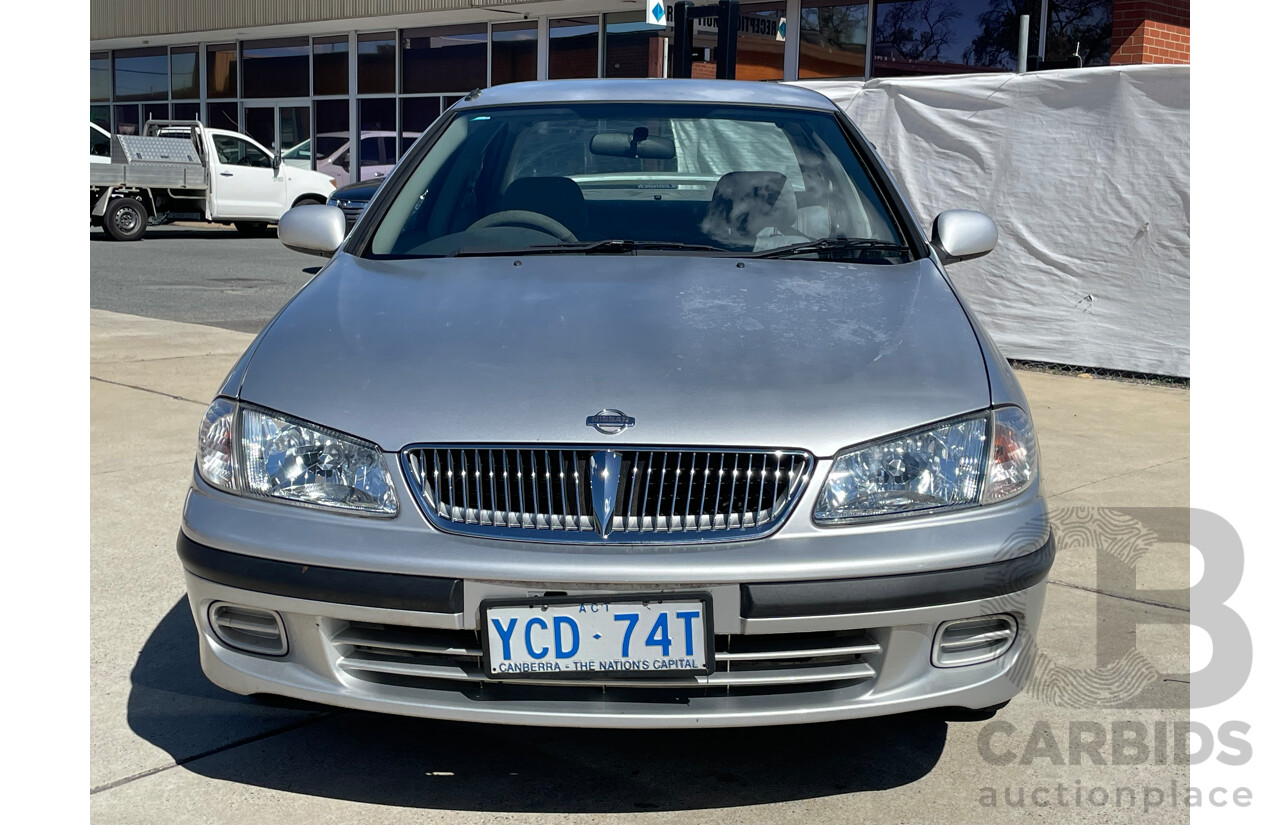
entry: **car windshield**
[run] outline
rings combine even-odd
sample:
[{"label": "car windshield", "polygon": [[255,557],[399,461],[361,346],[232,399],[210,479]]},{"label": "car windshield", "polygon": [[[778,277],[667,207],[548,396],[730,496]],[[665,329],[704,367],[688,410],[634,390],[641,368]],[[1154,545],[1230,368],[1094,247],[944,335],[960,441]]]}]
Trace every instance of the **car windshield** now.
[{"label": "car windshield", "polygon": [[458,112],[414,168],[377,226],[365,255],[390,258],[681,250],[693,254],[747,254],[782,257],[844,256],[896,264],[911,254],[892,214],[833,114],[811,110],[681,103],[629,103],[470,108]]},{"label": "car windshield", "polygon": [[311,156],[310,151],[311,140],[305,140],[282,153],[282,158],[286,160],[295,159],[310,160]]}]

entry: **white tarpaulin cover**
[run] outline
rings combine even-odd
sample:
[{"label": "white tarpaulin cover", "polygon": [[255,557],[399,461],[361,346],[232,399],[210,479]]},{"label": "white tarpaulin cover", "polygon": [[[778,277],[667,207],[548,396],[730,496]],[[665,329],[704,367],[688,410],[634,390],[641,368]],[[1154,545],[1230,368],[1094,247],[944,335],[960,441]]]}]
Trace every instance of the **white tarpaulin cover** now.
[{"label": "white tarpaulin cover", "polygon": [[1052,71],[1024,75],[996,74],[862,81],[804,81],[801,85],[823,92],[845,110],[876,147],[905,190],[926,232],[939,212],[951,208],[979,209],[999,225],[1000,242],[991,256],[947,267],[957,286],[1007,357],[1189,377],[1189,66],[1134,66]]}]

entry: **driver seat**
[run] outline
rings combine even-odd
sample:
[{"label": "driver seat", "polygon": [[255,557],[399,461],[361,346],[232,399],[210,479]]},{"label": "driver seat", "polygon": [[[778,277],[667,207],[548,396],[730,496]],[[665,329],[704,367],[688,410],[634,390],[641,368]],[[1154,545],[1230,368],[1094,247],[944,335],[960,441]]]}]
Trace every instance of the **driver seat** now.
[{"label": "driver seat", "polygon": [[511,181],[502,197],[501,210],[521,210],[543,214],[562,224],[577,237],[581,238],[587,227],[587,211],[584,196],[577,183],[566,177],[524,177]]}]

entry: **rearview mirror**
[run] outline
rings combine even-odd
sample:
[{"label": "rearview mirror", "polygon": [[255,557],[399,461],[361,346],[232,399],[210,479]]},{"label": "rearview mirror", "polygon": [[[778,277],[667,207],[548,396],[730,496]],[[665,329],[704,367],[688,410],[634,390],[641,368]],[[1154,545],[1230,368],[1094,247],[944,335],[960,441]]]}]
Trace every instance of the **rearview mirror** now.
[{"label": "rearview mirror", "polygon": [[294,251],[327,257],[332,256],[344,241],[346,234],[346,218],[341,209],[333,206],[312,204],[299,206],[289,210],[280,218],[277,235],[284,246]]},{"label": "rearview mirror", "polygon": [[941,257],[944,265],[956,262],[973,259],[987,254],[993,250],[998,240],[998,230],[993,220],[983,213],[970,210],[947,210],[938,215],[933,224],[932,243]]},{"label": "rearview mirror", "polygon": [[671,159],[675,157],[674,142],[669,138],[648,135],[648,130],[643,127],[638,127],[633,134],[618,132],[604,132],[593,135],[588,148],[593,154],[620,157],[652,159]]}]

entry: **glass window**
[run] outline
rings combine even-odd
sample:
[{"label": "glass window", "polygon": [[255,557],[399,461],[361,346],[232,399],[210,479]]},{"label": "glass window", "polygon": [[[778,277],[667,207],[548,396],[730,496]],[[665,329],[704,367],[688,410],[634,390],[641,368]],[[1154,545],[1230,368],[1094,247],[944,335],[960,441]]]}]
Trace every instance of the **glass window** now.
[{"label": "glass window", "polygon": [[495,24],[492,28],[492,54],[490,85],[495,86],[511,82],[536,80],[537,68],[537,25],[535,21],[517,23]]},{"label": "glass window", "polygon": [[295,157],[310,167],[330,175],[344,183],[349,182],[348,169],[338,167],[335,155],[348,146],[350,131],[348,100],[339,100],[318,100],[313,103],[315,118],[316,132],[311,142],[304,142],[286,154],[286,158]]},{"label": "glass window", "polygon": [[252,106],[246,105],[244,109],[244,133],[268,147],[273,147],[275,143],[275,109],[270,106]]},{"label": "glass window", "polygon": [[348,37],[343,35],[328,37],[318,37],[313,40],[313,57],[314,95],[344,95],[348,93],[349,58]]},{"label": "glass window", "polygon": [[156,119],[170,119],[170,105],[166,102],[147,102],[139,105],[142,123],[145,125],[146,121]]},{"label": "glass window", "polygon": [[[389,98],[359,100],[360,134],[360,180],[386,175],[395,163],[394,140],[396,136],[396,100]],[[385,150],[387,146],[391,147],[389,152]]]},{"label": "glass window", "polygon": [[416,98],[402,98],[401,103],[401,136],[400,157],[404,154],[418,137],[439,117],[441,110],[441,102],[439,97],[418,97]]},{"label": "glass window", "polygon": [[126,104],[124,105],[115,105],[114,110],[115,126],[113,131],[118,134],[127,135],[140,135],[141,123],[138,106],[134,104]]},{"label": "glass window", "polygon": [[644,12],[621,12],[605,14],[605,55],[604,76],[610,78],[643,77],[662,77],[663,31],[646,24]]},{"label": "glass window", "polygon": [[200,116],[200,103],[190,102],[192,103],[174,103],[172,106],[174,119],[183,120],[198,120]]},{"label": "glass window", "polygon": [[233,131],[239,131],[239,107],[237,103],[231,102],[211,102],[207,104],[208,117],[205,122],[207,126]]},{"label": "glass window", "polygon": [[1016,67],[1019,14],[1031,16],[1029,54],[1037,54],[1040,0],[879,0],[876,4],[872,75],[892,76],[985,71],[1013,71]]},{"label": "glass window", "polygon": [[90,121],[109,132],[111,131],[111,106],[99,105],[97,106],[90,106]]},{"label": "glass window", "polygon": [[785,14],[785,2],[741,4],[737,47],[736,80],[781,80],[783,76],[783,60],[784,42],[778,38],[779,25]]},{"label": "glass window", "polygon": [[200,98],[198,78],[198,51],[196,46],[171,48],[170,58],[171,97],[177,99]]},{"label": "glass window", "polygon": [[222,164],[261,168],[272,168],[272,158],[256,146],[241,138],[233,136],[214,134],[210,136],[219,160]]},{"label": "glass window", "polygon": [[110,157],[111,153],[111,140],[109,136],[91,126],[90,131],[90,156]]},{"label": "glass window", "polygon": [[168,97],[169,82],[168,73],[168,50],[164,47],[115,51],[113,55],[114,95],[116,100],[141,100],[164,99]]},{"label": "glass window", "polygon": [[284,151],[305,142],[309,142],[311,113],[309,106],[280,106],[279,111],[279,144]]},{"label": "glass window", "polygon": [[549,50],[548,77],[554,79],[579,78],[596,78],[599,73],[598,55],[599,23],[597,16],[552,19],[549,24]]},{"label": "glass window", "polygon": [[487,46],[487,28],[484,24],[468,25],[405,30],[402,34],[402,91],[407,93],[466,92],[486,86]]},{"label": "glass window", "polygon": [[109,101],[111,97],[111,81],[109,52],[104,52],[91,53],[90,60],[90,73],[91,77],[90,94],[90,101]]},{"label": "glass window", "polygon": [[395,93],[395,70],[396,48],[395,34],[391,32],[358,35],[357,52],[357,85],[359,94]]},{"label": "glass window", "polygon": [[1078,65],[1087,66],[1109,65],[1111,56],[1111,40],[1114,0],[1049,0],[1045,44],[1045,68],[1077,66],[1076,55],[1080,56]]},{"label": "glass window", "polygon": [[851,2],[847,0],[804,0],[801,10],[800,33],[799,77],[841,77],[860,78],[865,76],[868,26],[868,6],[866,0]]},{"label": "glass window", "polygon": [[234,44],[218,44],[206,46],[206,93],[208,98],[236,98],[238,93],[237,52]]},{"label": "glass window", "polygon": [[310,93],[309,41],[307,37],[295,37],[243,42],[242,46],[243,98],[255,98],[309,97]]},{"label": "glass window", "polygon": [[[897,225],[835,117],[830,113],[691,103],[581,104],[568,106],[489,107],[458,112],[409,177],[372,239],[374,255],[416,256],[451,255],[464,248],[501,255],[530,247],[608,239],[714,247],[718,250],[772,250],[827,239],[883,241],[895,245],[891,250],[868,244],[834,253],[874,263],[897,263],[909,254]],[[539,220],[513,220],[512,212],[536,212]]]}]

